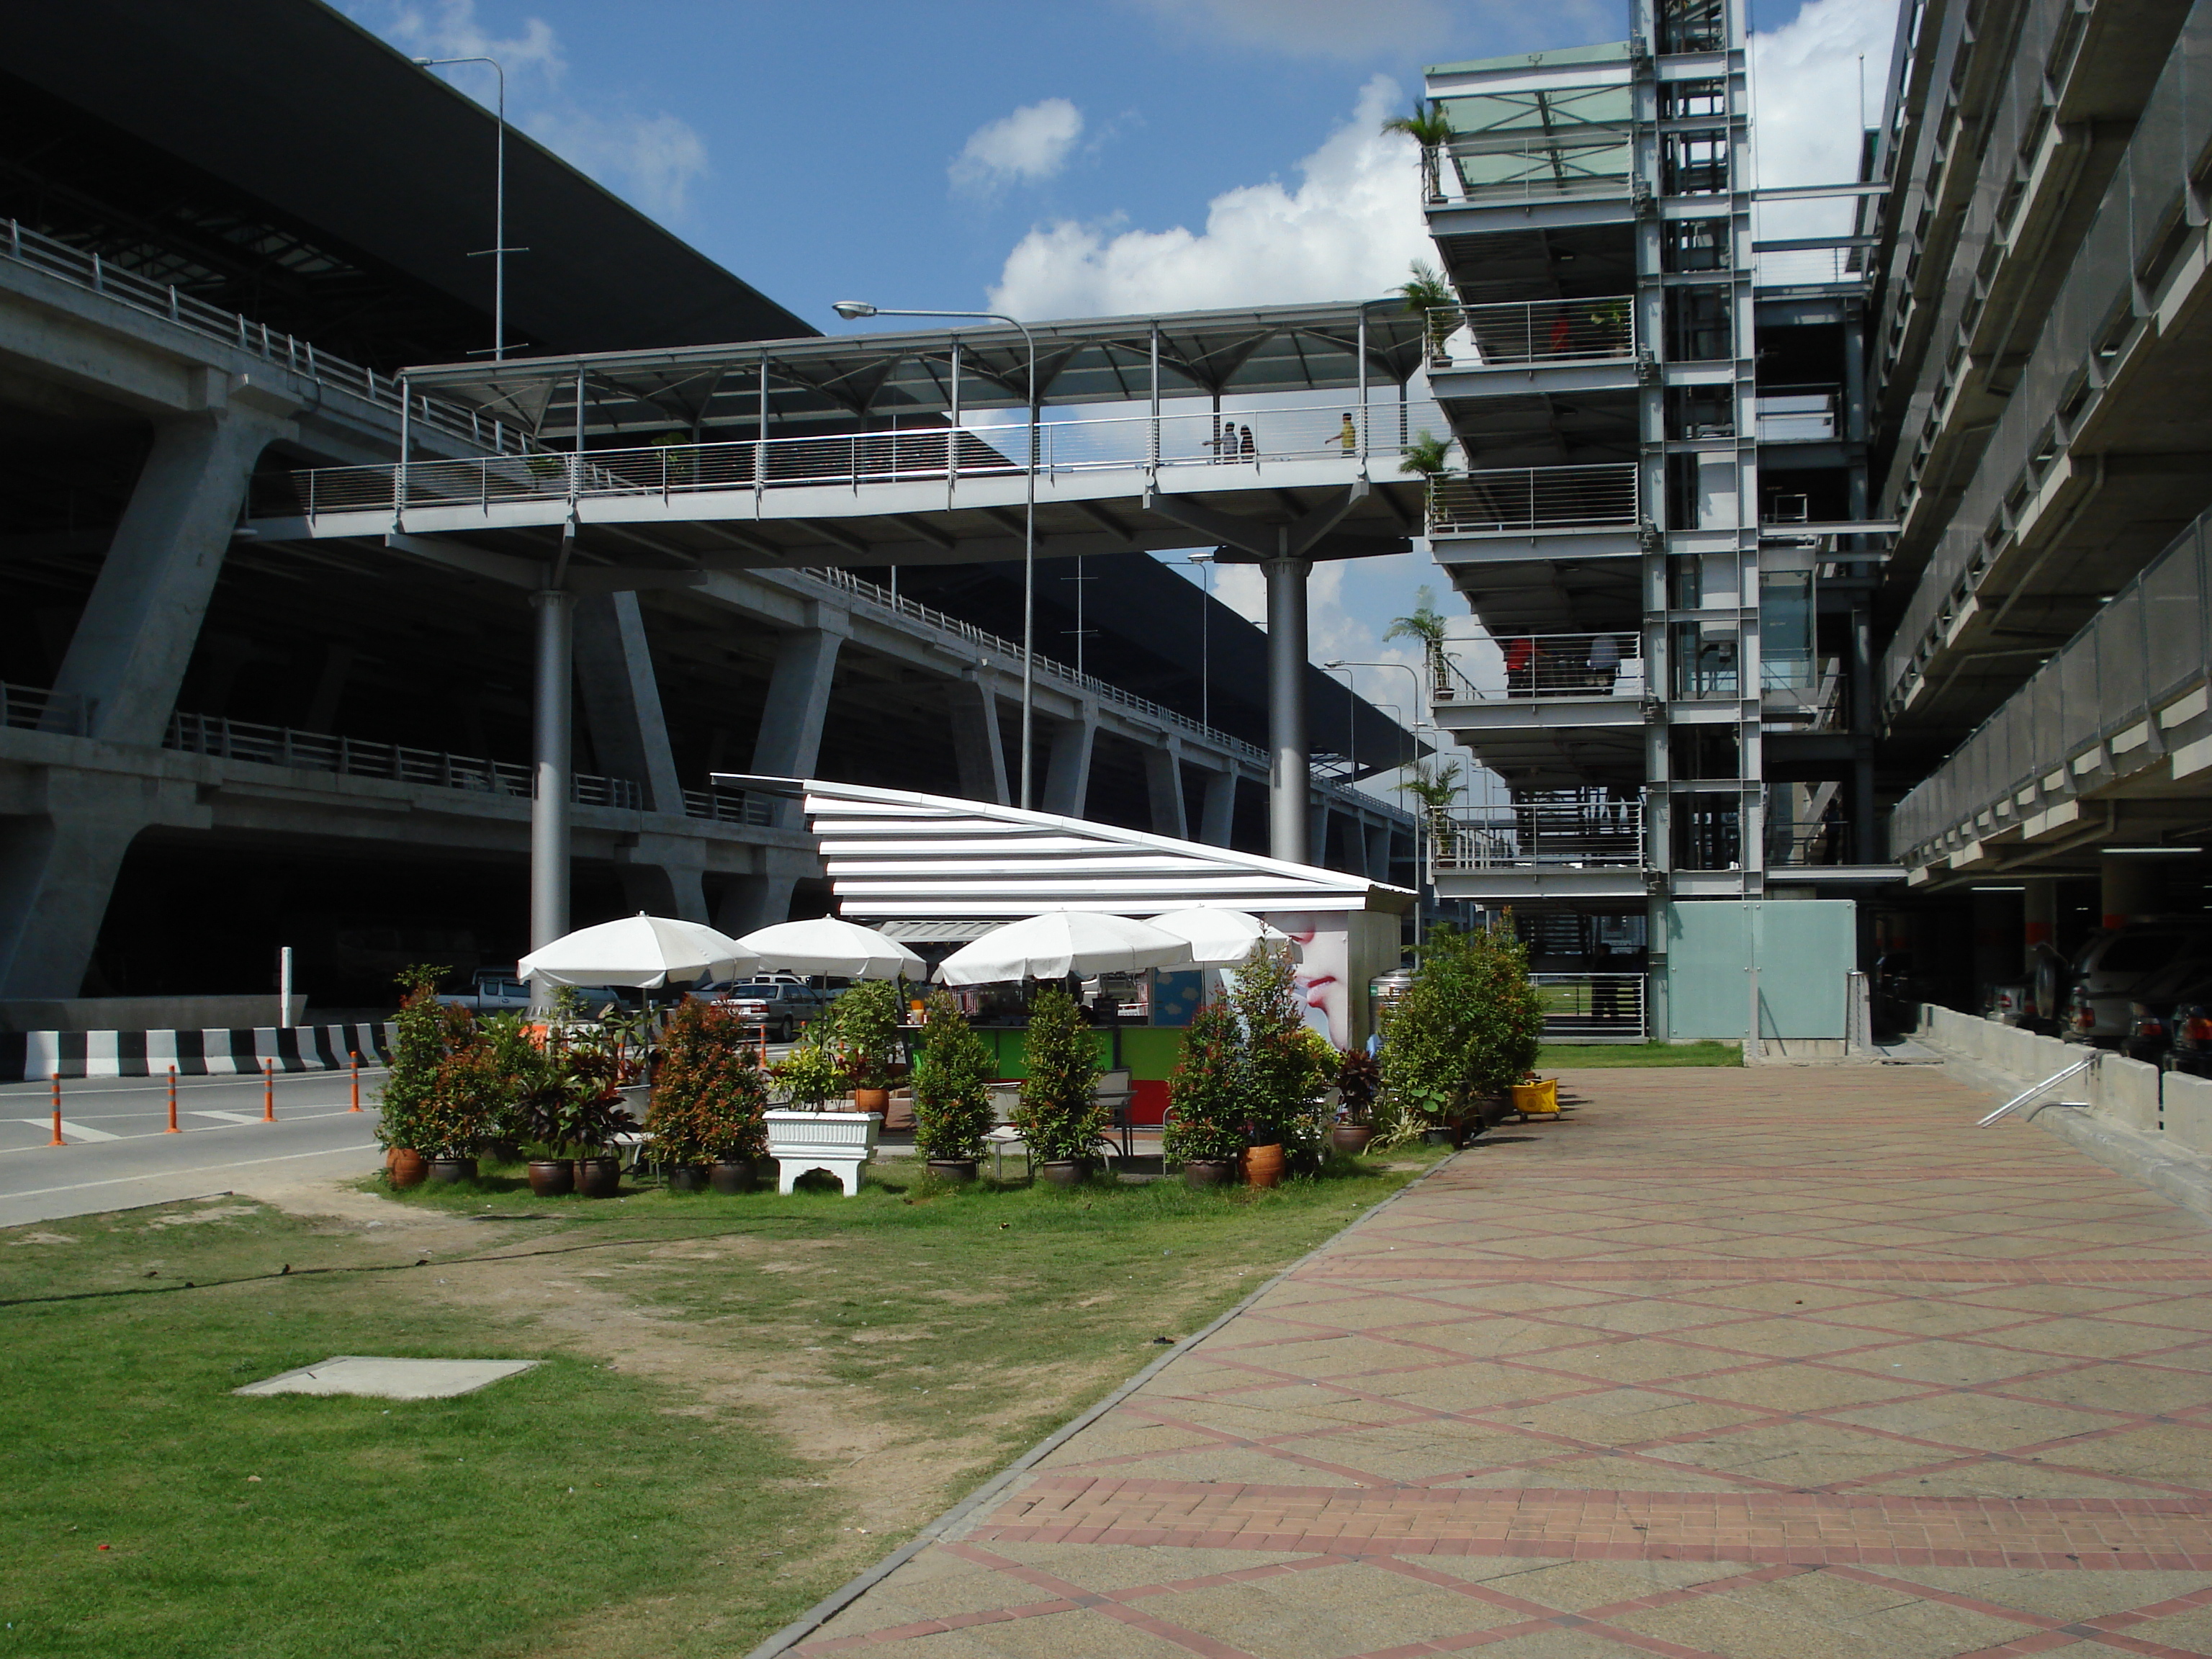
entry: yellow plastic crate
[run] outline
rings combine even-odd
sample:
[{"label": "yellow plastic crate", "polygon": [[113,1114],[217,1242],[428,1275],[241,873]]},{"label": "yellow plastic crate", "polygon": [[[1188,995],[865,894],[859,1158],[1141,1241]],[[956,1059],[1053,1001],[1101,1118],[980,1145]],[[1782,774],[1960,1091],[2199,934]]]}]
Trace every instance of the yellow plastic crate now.
[{"label": "yellow plastic crate", "polygon": [[1513,1108],[1516,1114],[1523,1116],[1559,1114],[1558,1079],[1543,1079],[1536,1082],[1513,1085],[1511,1091]]}]

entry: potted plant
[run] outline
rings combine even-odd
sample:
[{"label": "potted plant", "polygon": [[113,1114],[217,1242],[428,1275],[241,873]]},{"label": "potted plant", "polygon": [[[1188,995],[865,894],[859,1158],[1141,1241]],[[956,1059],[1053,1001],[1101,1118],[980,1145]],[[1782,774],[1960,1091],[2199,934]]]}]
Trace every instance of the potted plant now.
[{"label": "potted plant", "polygon": [[1434,591],[1425,585],[1417,590],[1417,605],[1411,614],[1393,619],[1385,634],[1385,642],[1405,637],[1419,641],[1433,700],[1451,696],[1454,689],[1449,682],[1445,648],[1448,637],[1446,619],[1436,607]]},{"label": "potted plant", "polygon": [[477,1178],[477,1155],[504,1101],[504,1088],[494,1052],[477,1033],[471,1031],[452,1048],[439,1065],[430,1095],[416,1120],[416,1150],[428,1160],[428,1178],[434,1183],[449,1184]]},{"label": "potted plant", "polygon": [[417,964],[402,969],[396,978],[404,994],[393,1022],[392,1060],[380,1091],[377,1139],[386,1149],[387,1179],[395,1189],[418,1186],[428,1176],[428,1164],[418,1143],[429,1137],[423,1116],[436,1085],[438,1070],[447,1050],[447,1012],[436,1000],[435,989],[448,970],[436,965]]},{"label": "potted plant", "polygon": [[1237,969],[1227,1000],[1243,1033],[1247,1105],[1252,1127],[1245,1159],[1247,1183],[1263,1187],[1277,1185],[1291,1156],[1316,1154],[1326,1128],[1318,1107],[1323,1085],[1317,1079],[1315,1055],[1306,1039],[1301,1005],[1295,988],[1295,969],[1286,948],[1258,948]]},{"label": "potted plant", "polygon": [[956,998],[941,988],[931,992],[925,1005],[925,1021],[912,1067],[916,1146],[933,1178],[966,1183],[975,1179],[992,1119],[990,1085],[996,1070],[994,1052],[969,1027]]},{"label": "potted plant", "polygon": [[1401,133],[1413,138],[1421,148],[1423,191],[1427,202],[1441,201],[1441,159],[1443,149],[1455,134],[1449,114],[1440,101],[1425,112],[1417,103],[1409,115],[1386,119],[1381,125],[1382,133]]},{"label": "potted plant", "polygon": [[1030,1004],[1025,1045],[1026,1072],[1013,1121],[1053,1184],[1079,1185],[1088,1175],[1089,1161],[1109,1120],[1109,1109],[1095,1097],[1095,1086],[1102,1068],[1096,1041],[1074,1000],[1057,984],[1041,988]]},{"label": "potted plant", "polygon": [[1540,1045],[1541,1011],[1526,969],[1526,951],[1510,935],[1483,930],[1463,933],[1440,924],[1424,944],[1412,983],[1393,1013],[1381,1066],[1382,1089],[1401,1125],[1399,1133],[1454,1141],[1484,1127],[1484,1106],[1528,1073]]},{"label": "potted plant", "polygon": [[818,1168],[836,1176],[848,1196],[858,1193],[860,1169],[873,1152],[882,1121],[881,1114],[829,1109],[830,1103],[842,1096],[849,1084],[845,1061],[835,1047],[835,1022],[826,1018],[810,1025],[789,1056],[770,1073],[786,1103],[764,1112],[768,1155],[778,1163],[778,1191],[787,1194],[799,1176]]},{"label": "potted plant", "polygon": [[903,1001],[896,985],[889,981],[866,981],[851,988],[840,997],[830,1011],[830,1023],[853,1089],[855,1109],[882,1114],[888,1110],[890,1089],[900,1056]]},{"label": "potted plant", "polygon": [[1376,1058],[1363,1051],[1355,1050],[1343,1054],[1339,1066],[1337,1085],[1340,1098],[1340,1116],[1331,1133],[1332,1144],[1340,1152],[1354,1157],[1364,1152],[1375,1133],[1371,1116],[1382,1073]]},{"label": "potted plant", "polygon": [[644,1127],[653,1138],[654,1153],[668,1164],[670,1187],[676,1190],[699,1190],[710,1184],[723,1192],[747,1191],[753,1182],[752,1160],[763,1150],[767,1086],[744,1024],[732,1012],[691,998],[673,1011],[660,1036],[659,1060]]},{"label": "potted plant", "polygon": [[1462,319],[1456,295],[1440,272],[1423,261],[1415,260],[1409,268],[1410,279],[1397,289],[1407,309],[1422,316],[1431,362],[1437,366],[1448,366],[1450,359],[1444,343]]},{"label": "potted plant", "polygon": [[1234,1179],[1244,1146],[1247,1118],[1243,1094],[1242,1041],[1237,1020],[1225,1004],[1217,1001],[1198,1010],[1186,1030],[1182,1058],[1171,1075],[1162,1147],[1167,1161],[1182,1164],[1186,1185],[1196,1188],[1220,1185]]}]

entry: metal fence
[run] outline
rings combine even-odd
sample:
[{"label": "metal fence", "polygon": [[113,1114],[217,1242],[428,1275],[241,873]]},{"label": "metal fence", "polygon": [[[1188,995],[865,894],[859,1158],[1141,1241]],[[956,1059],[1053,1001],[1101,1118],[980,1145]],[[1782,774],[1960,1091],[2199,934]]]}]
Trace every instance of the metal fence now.
[{"label": "metal fence", "polygon": [[1431,868],[1437,872],[1642,868],[1646,863],[1643,801],[1537,799],[1507,806],[1440,816],[1431,824]]},{"label": "metal fence", "polygon": [[1632,632],[1492,636],[1500,660],[1479,680],[1451,659],[1443,661],[1447,672],[1437,678],[1434,699],[1439,705],[1457,702],[1489,702],[1516,699],[1618,697],[1640,701],[1646,690],[1641,636]]},{"label": "metal fence", "polygon": [[[867,485],[1023,477],[1033,441],[1040,477],[1099,471],[1212,466],[1249,467],[1262,477],[1271,463],[1399,454],[1414,430],[1449,428],[1432,400],[1359,409],[1354,397],[1328,402],[1218,412],[1212,410],[1039,421],[1034,430],[1024,421],[757,440],[412,461],[404,469],[404,507],[428,508],[579,499],[679,497],[695,494],[805,487],[860,489]],[[309,469],[264,477],[257,483],[256,513],[265,515],[377,510],[398,505],[398,468],[379,465]]]},{"label": "metal fence", "polygon": [[1431,354],[1438,359],[1458,362],[1463,355],[1487,366],[1544,365],[1632,358],[1638,349],[1634,305],[1629,297],[1604,298],[1431,308],[1426,314]]},{"label": "metal fence", "polygon": [[1640,1041],[1645,1039],[1645,975],[1641,973],[1532,973],[1543,1018],[1542,1036],[1553,1042],[1608,1042]]},{"label": "metal fence", "polygon": [[0,683],[0,726],[48,731],[64,735],[84,735],[88,727],[82,700],[68,694],[58,694],[47,690]]},{"label": "metal fence", "polygon": [[1640,524],[1639,468],[1632,462],[1491,470],[1438,475],[1430,479],[1428,526],[1431,533],[1457,534],[1504,533],[1614,527],[1633,529]]},{"label": "metal fence", "polygon": [[[184,294],[175,285],[150,282],[101,258],[8,220],[1,252],[10,260],[103,295],[124,306],[280,365],[293,372],[396,412],[403,406],[400,381],[320,350],[310,343]],[[409,399],[409,419],[480,448],[517,453],[532,446],[527,436],[476,410],[416,395]]]}]

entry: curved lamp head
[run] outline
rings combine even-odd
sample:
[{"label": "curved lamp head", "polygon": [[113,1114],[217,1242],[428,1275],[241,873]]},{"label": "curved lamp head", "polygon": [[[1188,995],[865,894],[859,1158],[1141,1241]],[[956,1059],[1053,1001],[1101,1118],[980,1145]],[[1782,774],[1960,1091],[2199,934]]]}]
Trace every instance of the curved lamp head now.
[{"label": "curved lamp head", "polygon": [[849,301],[842,301],[833,303],[833,309],[840,317],[848,320],[855,320],[872,317],[878,314],[878,307],[866,302]]}]

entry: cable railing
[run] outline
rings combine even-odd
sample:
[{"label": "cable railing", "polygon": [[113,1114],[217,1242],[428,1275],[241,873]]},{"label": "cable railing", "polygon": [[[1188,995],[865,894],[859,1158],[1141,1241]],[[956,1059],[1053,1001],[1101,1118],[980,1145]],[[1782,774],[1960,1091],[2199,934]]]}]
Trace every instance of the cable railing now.
[{"label": "cable railing", "polygon": [[1595,972],[1592,973],[1532,973],[1528,976],[1535,988],[1542,1020],[1541,1035],[1547,1041],[1635,1041],[1645,1037],[1645,974],[1629,972]]},{"label": "cable railing", "polygon": [[[1026,422],[846,434],[413,461],[406,465],[404,502],[392,465],[308,469],[258,480],[255,512],[263,516],[475,506],[481,510],[515,502],[620,498],[667,500],[703,493],[830,487],[858,491],[868,485],[1022,477],[1031,437]],[[1033,438],[1041,479],[1100,471],[1209,466],[1249,468],[1261,480],[1271,464],[1397,456],[1416,429],[1444,426],[1442,410],[1431,400],[1359,410],[1343,401],[1223,412],[1209,410],[1040,421]]]},{"label": "cable railing", "polygon": [[1431,534],[1488,534],[1639,527],[1639,469],[1634,462],[1489,470],[1437,474],[1430,479],[1427,527]]},{"label": "cable railing", "polygon": [[1641,635],[1631,630],[1608,633],[1504,635],[1491,636],[1499,655],[1495,669],[1477,678],[1453,659],[1445,659],[1446,675],[1439,677],[1434,701],[1441,704],[1558,698],[1620,698],[1639,702],[1646,691]]},{"label": "cable railing", "polygon": [[1469,360],[1486,367],[1540,366],[1632,359],[1638,351],[1634,307],[1630,297],[1618,297],[1431,308],[1425,314],[1431,359],[1440,365]]},{"label": "cable railing", "polygon": [[1868,250],[1862,239],[1843,239],[1832,246],[1791,246],[1764,251],[1754,245],[1753,287],[1758,288],[1863,285],[1871,278],[1865,264]]},{"label": "cable railing", "polygon": [[[400,380],[318,349],[313,344],[180,292],[175,285],[149,282],[110,261],[9,221],[0,253],[15,261],[209,338],[288,368],[290,371],[396,412],[404,404]],[[531,448],[532,441],[514,429],[469,407],[434,400],[417,394],[405,398],[410,420],[480,448],[508,453]]]},{"label": "cable railing", "polygon": [[1468,812],[1440,815],[1431,824],[1431,868],[1436,872],[1510,872],[1639,868],[1645,864],[1643,801],[1538,800]]}]

